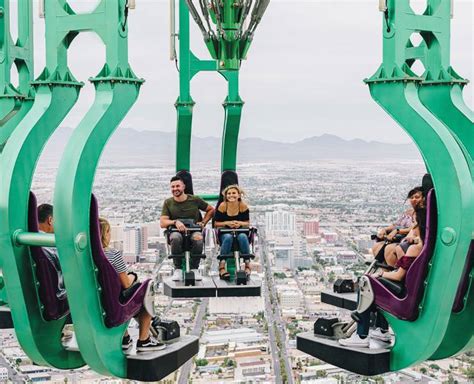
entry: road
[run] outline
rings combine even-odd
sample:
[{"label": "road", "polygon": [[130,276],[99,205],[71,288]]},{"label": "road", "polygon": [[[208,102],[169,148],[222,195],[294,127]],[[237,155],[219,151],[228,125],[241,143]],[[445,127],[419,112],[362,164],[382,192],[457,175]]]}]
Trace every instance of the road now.
[{"label": "road", "polygon": [[[262,249],[262,255],[264,259],[265,272],[267,289],[271,294],[266,295],[265,300],[266,312],[268,317],[269,331],[272,353],[272,357],[274,361],[275,373],[277,383],[283,383],[282,379],[277,350],[278,350],[276,338],[277,337],[274,333],[273,325],[276,325],[276,329],[281,343],[281,354],[284,362],[287,375],[287,379],[286,383],[290,384],[294,383],[291,364],[287,353],[286,336],[286,325],[281,318],[278,306],[278,300],[276,290],[274,284],[272,272],[269,258],[267,256],[267,252],[264,239],[262,239],[263,246]],[[273,296],[273,307],[270,301],[269,296]],[[278,362],[276,365],[274,356],[276,353]]]},{"label": "road", "polygon": [[[203,299],[202,298],[196,313],[194,326],[191,335],[197,336],[199,337],[201,333],[206,312],[208,305],[209,301],[208,297]],[[186,384],[190,381],[188,379],[193,364],[193,360],[191,359],[183,365],[180,371],[179,377],[178,384]]]}]

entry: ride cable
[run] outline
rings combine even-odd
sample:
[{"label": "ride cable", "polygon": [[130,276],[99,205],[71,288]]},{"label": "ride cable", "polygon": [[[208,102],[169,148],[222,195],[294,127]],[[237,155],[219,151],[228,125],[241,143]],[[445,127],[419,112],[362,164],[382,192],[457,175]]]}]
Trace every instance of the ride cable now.
[{"label": "ride cable", "polygon": [[[453,354],[472,343],[473,312],[467,308],[462,316],[452,315],[452,307],[465,264],[473,232],[474,198],[471,173],[472,165],[472,120],[472,116],[462,102],[461,91],[465,81],[457,75],[449,65],[450,35],[449,27],[451,8],[451,0],[429,0],[425,15],[417,15],[412,11],[408,0],[387,0],[386,5],[387,15],[383,22],[383,63],[372,77],[366,80],[373,98],[411,137],[421,152],[429,172],[432,176],[437,198],[438,216],[438,227],[435,246],[425,284],[425,291],[419,307],[419,315],[415,321],[407,322],[384,312],[397,338],[390,355],[390,370],[395,371],[431,358],[447,357],[438,348]],[[418,75],[410,68],[418,58],[425,64],[427,71],[422,75]],[[420,47],[414,47],[409,38],[415,32],[420,33],[425,41]],[[454,332],[452,327],[456,324],[471,324],[461,330]],[[457,121],[463,122],[457,127]]]},{"label": "ride cable", "polygon": [[[32,105],[34,97],[33,90],[29,83],[33,80],[33,35],[32,12],[32,0],[18,1],[18,38],[14,43],[10,31],[10,6],[11,0],[0,0],[0,153],[11,133],[29,110]],[[11,82],[11,70],[14,64],[17,68],[19,84],[16,88]]]}]

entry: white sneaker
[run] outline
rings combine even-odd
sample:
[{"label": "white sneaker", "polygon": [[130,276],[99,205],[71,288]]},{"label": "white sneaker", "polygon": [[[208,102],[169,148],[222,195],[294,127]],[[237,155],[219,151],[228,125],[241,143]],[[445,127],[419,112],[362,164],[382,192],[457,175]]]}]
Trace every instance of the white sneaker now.
[{"label": "white sneaker", "polygon": [[175,269],[172,277],[172,281],[181,281],[182,279],[182,270],[180,269]]},{"label": "white sneaker", "polygon": [[380,341],[387,342],[391,342],[391,336],[389,332],[382,332],[380,328],[377,328],[369,331],[369,335],[370,337]]},{"label": "white sneaker", "polygon": [[364,339],[362,339],[355,331],[351,336],[351,337],[343,339],[339,339],[339,344],[343,345],[344,346],[351,347],[368,348],[369,346],[369,336]]},{"label": "white sneaker", "polygon": [[194,271],[194,276],[196,281],[200,281],[202,280],[202,276],[199,270],[197,269],[192,269],[193,273]]}]

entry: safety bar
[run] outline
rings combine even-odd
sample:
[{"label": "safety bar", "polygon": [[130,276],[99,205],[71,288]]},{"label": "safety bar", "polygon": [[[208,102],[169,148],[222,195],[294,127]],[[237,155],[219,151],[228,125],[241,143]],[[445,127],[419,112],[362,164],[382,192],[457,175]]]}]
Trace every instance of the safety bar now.
[{"label": "safety bar", "polygon": [[55,234],[32,232],[24,232],[20,230],[13,233],[13,242],[16,246],[20,246],[24,245],[29,246],[52,247],[56,247]]},{"label": "safety bar", "polygon": [[220,196],[221,195],[215,194],[202,194],[197,196],[201,198],[202,199],[208,201],[215,201],[219,200]]}]

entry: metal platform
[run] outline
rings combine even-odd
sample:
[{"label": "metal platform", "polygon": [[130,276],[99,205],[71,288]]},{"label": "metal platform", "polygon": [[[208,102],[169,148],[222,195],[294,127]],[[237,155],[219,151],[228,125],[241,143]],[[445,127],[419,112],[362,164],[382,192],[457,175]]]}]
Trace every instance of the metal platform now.
[{"label": "metal platform", "polygon": [[357,307],[357,293],[336,293],[329,290],[321,292],[321,302],[335,306],[340,308],[349,310],[354,311]]},{"label": "metal platform", "polygon": [[238,297],[261,296],[261,281],[259,278],[252,276],[249,280],[246,285],[236,285],[235,282],[221,280],[218,276],[210,278],[204,276],[202,281],[197,281],[195,286],[185,286],[183,282],[172,281],[171,278],[163,280],[163,291],[165,295],[174,298],[190,298],[213,297]]},{"label": "metal platform", "polygon": [[297,349],[308,354],[331,364],[361,375],[370,376],[381,374],[390,371],[390,349],[384,348],[382,344],[376,341],[371,340],[370,348],[357,348],[341,346],[337,340],[315,336],[312,332],[302,333],[297,335]]},{"label": "metal platform", "polygon": [[14,328],[10,309],[8,307],[4,306],[0,306],[0,329],[10,329]]},{"label": "metal platform", "polygon": [[164,294],[167,296],[174,298],[191,298],[212,297],[216,297],[216,287],[212,279],[208,277],[203,277],[202,281],[196,281],[196,284],[193,286],[185,286],[184,282],[180,281],[174,281],[170,278],[164,280],[163,284]]},{"label": "metal platform", "polygon": [[134,347],[127,355],[127,375],[128,379],[143,381],[158,381],[175,371],[195,355],[199,352],[199,338],[195,336],[183,336],[178,339],[167,344],[166,349],[155,352],[137,354]]},{"label": "metal platform", "polygon": [[261,280],[253,276],[251,276],[246,285],[237,285],[233,282],[222,280],[217,276],[212,278],[216,287],[216,293],[217,297],[236,297],[261,296],[261,287],[262,285]]}]

